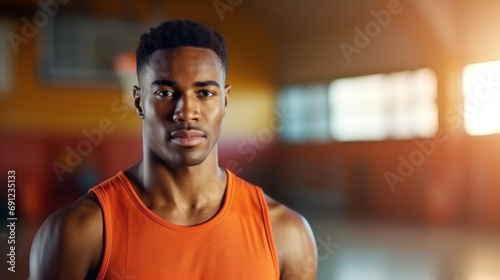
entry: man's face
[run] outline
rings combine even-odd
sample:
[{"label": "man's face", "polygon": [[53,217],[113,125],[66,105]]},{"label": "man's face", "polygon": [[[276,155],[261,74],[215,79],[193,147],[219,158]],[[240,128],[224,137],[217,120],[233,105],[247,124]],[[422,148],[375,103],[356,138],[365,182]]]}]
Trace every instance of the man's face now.
[{"label": "man's face", "polygon": [[146,148],[145,152],[152,153],[168,165],[175,166],[192,166],[200,164],[212,153],[216,153],[218,149],[213,149],[218,139],[230,89],[229,85],[224,88],[225,74],[220,58],[210,49],[194,47],[179,47],[174,49],[158,50],[152,54],[148,62],[140,74],[139,79],[141,87],[134,90],[137,111],[143,119],[143,140]]}]

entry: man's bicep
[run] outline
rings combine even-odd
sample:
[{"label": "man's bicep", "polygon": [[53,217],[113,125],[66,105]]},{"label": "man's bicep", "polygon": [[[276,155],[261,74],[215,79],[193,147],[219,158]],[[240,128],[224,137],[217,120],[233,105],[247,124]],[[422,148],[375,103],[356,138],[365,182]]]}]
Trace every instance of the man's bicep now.
[{"label": "man's bicep", "polygon": [[81,219],[80,215],[68,209],[64,209],[53,214],[47,220],[41,227],[34,238],[30,254],[30,280],[59,279],[85,279],[89,270],[93,255],[92,252],[92,238],[88,237],[88,232],[92,229],[87,221]]},{"label": "man's bicep", "polygon": [[316,279],[317,269],[317,262],[318,258],[316,245],[312,231],[307,220],[295,212],[291,218],[292,222],[287,227],[287,236],[288,250],[283,262],[282,271],[280,279],[283,280],[295,279],[306,280],[312,280]]},{"label": "man's bicep", "polygon": [[57,251],[58,244],[55,244],[54,240],[50,238],[51,234],[50,228],[52,227],[48,219],[41,227],[38,231],[35,236],[31,247],[29,263],[30,280],[49,279],[52,275],[51,274],[50,267],[54,267],[54,260],[56,256],[55,252]]}]

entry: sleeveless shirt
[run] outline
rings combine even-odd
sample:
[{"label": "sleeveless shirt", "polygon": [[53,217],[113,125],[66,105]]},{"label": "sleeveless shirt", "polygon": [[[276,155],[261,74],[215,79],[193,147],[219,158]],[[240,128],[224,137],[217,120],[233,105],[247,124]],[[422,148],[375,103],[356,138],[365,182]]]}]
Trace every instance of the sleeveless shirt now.
[{"label": "sleeveless shirt", "polygon": [[142,280],[157,279],[241,279],[256,280],[279,279],[279,268],[268,209],[262,189],[247,182],[227,170],[228,177],[225,193],[220,209],[215,216],[202,224],[191,226],[182,226],[171,223],[161,218],[146,207],[135,191],[125,174],[121,171],[114,176],[89,190],[96,194],[102,209],[104,224],[104,248],[102,262],[97,279],[107,280],[116,279],[138,279]]}]

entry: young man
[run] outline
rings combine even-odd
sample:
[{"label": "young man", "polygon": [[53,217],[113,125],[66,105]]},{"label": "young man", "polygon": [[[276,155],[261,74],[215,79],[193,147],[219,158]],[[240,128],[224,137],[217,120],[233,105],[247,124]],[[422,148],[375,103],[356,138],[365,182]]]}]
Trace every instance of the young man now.
[{"label": "young man", "polygon": [[218,166],[217,143],[231,87],[225,84],[226,70],[226,52],[223,37],[213,30],[196,22],[175,20],[166,22],[142,36],[137,52],[137,69],[139,85],[133,88],[136,112],[143,121],[143,158],[133,167],[116,175],[95,187],[79,200],[51,215],[42,226],[34,238],[30,259],[30,279],[256,279],[315,279],[317,267],[317,253],[311,229],[303,217],[266,196],[261,190]]}]

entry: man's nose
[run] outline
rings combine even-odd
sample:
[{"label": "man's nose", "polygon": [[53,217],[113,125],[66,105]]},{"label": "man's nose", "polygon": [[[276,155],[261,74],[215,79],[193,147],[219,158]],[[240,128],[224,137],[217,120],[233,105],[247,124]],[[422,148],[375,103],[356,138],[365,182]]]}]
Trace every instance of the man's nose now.
[{"label": "man's nose", "polygon": [[186,96],[184,95],[179,98],[176,103],[175,108],[173,119],[174,122],[178,122],[182,121],[186,122],[190,122],[194,120],[198,120],[199,116],[199,108],[198,103],[195,99],[194,97]]}]

